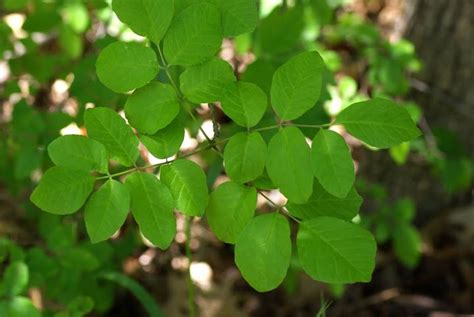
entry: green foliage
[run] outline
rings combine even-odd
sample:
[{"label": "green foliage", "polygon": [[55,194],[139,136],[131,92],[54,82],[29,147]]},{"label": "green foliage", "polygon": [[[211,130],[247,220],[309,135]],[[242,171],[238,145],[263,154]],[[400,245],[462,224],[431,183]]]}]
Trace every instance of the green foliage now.
[{"label": "green foliage", "polygon": [[349,148],[344,140],[338,133],[328,130],[322,130],[313,138],[311,157],[314,175],[322,186],[331,194],[337,197],[342,198],[346,197],[353,186],[355,178],[354,166],[352,160]]},{"label": "green foliage", "polygon": [[191,5],[178,14],[173,21],[166,35],[163,43],[164,55],[167,62],[171,65],[182,65],[186,66],[195,65],[203,62],[212,57],[219,49],[223,36],[220,13],[218,8],[211,3],[203,2]]},{"label": "green foliage", "polygon": [[[341,63],[336,54],[308,36],[307,8],[302,4],[277,7],[259,22],[256,0],[171,1],[167,0],[112,0],[112,8],[121,22],[118,32],[113,32],[113,13],[106,1],[61,1],[54,3],[35,1],[33,5],[8,0],[3,6],[8,10],[29,10],[24,27],[28,37],[21,42],[28,52],[9,61],[14,78],[32,77],[29,89],[40,96],[44,88],[57,79],[72,83],[68,93],[78,102],[73,117],[57,110],[58,105],[50,106],[23,100],[14,106],[8,137],[0,141],[0,180],[10,188],[28,188],[34,181],[29,177],[38,169],[47,169],[30,197],[34,205],[47,212],[36,217],[44,246],[23,251],[10,245],[0,255],[8,264],[0,289],[10,298],[0,301],[0,316],[39,316],[37,309],[23,296],[28,285],[44,288],[51,299],[59,303],[57,316],[81,316],[105,312],[112,304],[114,287],[99,280],[104,278],[129,288],[144,304],[152,317],[161,315],[142,288],[110,270],[119,270],[121,262],[137,245],[137,227],[145,238],[161,249],[168,249],[176,234],[176,209],[188,217],[205,217],[218,240],[235,245],[235,261],[244,278],[258,291],[269,291],[279,286],[285,278],[292,258],[292,241],[288,219],[295,220],[298,231],[296,258],[310,276],[319,281],[337,283],[369,282],[375,263],[375,243],[370,233],[353,222],[363,201],[354,187],[354,167],[350,151],[343,137],[328,128],[340,124],[356,138],[373,147],[390,149],[401,162],[407,157],[408,150],[395,148],[420,135],[407,106],[399,106],[388,99],[372,98],[358,93],[358,81],[346,76],[336,82],[334,74]],[[379,37],[369,28],[355,19],[344,17],[340,28],[336,27],[325,38],[337,43],[342,28],[353,46],[369,48],[366,57],[375,69],[370,69],[371,83],[378,95],[397,95],[406,89],[401,78],[415,60],[408,44],[382,45],[389,51],[389,61],[384,61],[378,53]],[[397,256],[408,266],[416,265],[419,255],[419,238],[406,212],[402,212],[390,233]],[[337,18],[326,1],[310,1],[317,25],[327,25]],[[270,199],[266,192],[276,189],[289,201],[284,207],[272,203],[256,212],[257,195]],[[29,37],[38,31],[58,38],[58,54],[47,51]],[[224,37],[235,37],[236,50],[231,63],[218,56]],[[75,216],[63,219],[50,214],[69,215],[84,207],[85,228],[93,244],[80,240],[84,233]],[[59,136],[59,130],[72,122],[87,129],[80,135]],[[200,142],[193,150],[181,149],[185,132]],[[0,51],[13,49],[2,41],[13,36],[0,23]],[[106,29],[106,37],[90,40],[94,22]],[[129,221],[117,240],[106,241],[125,224],[130,212],[138,226]],[[211,120],[214,132],[211,137],[201,123]],[[438,165],[444,176],[457,165]],[[248,56],[237,56],[253,51],[256,60],[248,66]],[[146,152],[164,160],[152,165]],[[231,180],[215,187],[223,172]],[[460,174],[452,186],[467,183]],[[464,157],[455,156],[450,162],[463,162]],[[8,82],[10,91],[22,92]],[[133,37],[132,31],[146,38]],[[119,114],[123,109],[127,121]],[[208,109],[200,103],[211,103]]]},{"label": "green foliage", "polygon": [[126,179],[126,184],[130,192],[131,198],[131,207],[134,218],[138,224],[143,235],[154,244],[163,249],[168,248],[176,233],[176,222],[173,211],[174,203],[169,189],[154,176],[148,173],[136,172],[129,175]]},{"label": "green foliage", "polygon": [[286,275],[290,263],[291,255],[291,248],[290,229],[287,219],[283,216],[277,213],[257,216],[246,226],[237,239],[235,247],[235,260],[236,264],[246,281],[255,289],[260,292],[268,291],[275,288],[282,282]]},{"label": "green foliage", "polygon": [[209,202],[206,212],[207,217],[210,227],[219,239],[227,243],[234,243],[242,230],[248,222],[252,220],[255,211],[257,198],[257,192],[255,188],[246,186],[233,182],[227,182],[217,187],[210,195]]},{"label": "green foliage", "polygon": [[30,198],[32,202],[42,210],[55,214],[62,215],[71,214],[77,211],[81,208],[92,191],[95,180],[89,173],[81,170],[59,167],[51,167],[43,176],[39,184],[32,193]]},{"label": "green foliage", "polygon": [[418,137],[421,133],[416,126],[406,110],[396,105],[394,102],[387,99],[377,98],[370,100],[353,104],[341,112],[336,119],[336,124],[343,124],[346,129],[354,136],[369,145],[379,148],[387,148]]},{"label": "green foliage", "polygon": [[297,244],[298,252],[302,267],[314,279],[330,283],[365,282],[370,281],[372,272],[375,264],[376,244],[374,239],[371,234],[367,231],[354,224],[330,217],[319,217],[302,222],[298,231]]},{"label": "green foliage", "polygon": [[131,125],[136,128],[139,132],[147,134],[153,134],[169,125],[176,117],[180,110],[178,99],[174,90],[171,85],[154,82],[142,88],[138,89],[128,98],[124,108],[126,116]]},{"label": "green foliage", "polygon": [[118,181],[112,180],[108,180],[104,185],[91,196],[85,207],[84,218],[87,231],[92,242],[95,243],[108,239],[122,226],[126,219],[130,205],[130,195],[126,187]]},{"label": "green foliage", "polygon": [[275,71],[272,82],[271,95],[272,106],[281,119],[286,120],[290,120],[298,118],[315,105],[320,96],[322,80],[322,74],[324,67],[324,63],[318,52],[306,52],[295,56]]},{"label": "green foliage", "polygon": [[116,42],[103,49],[97,60],[96,66],[98,79],[107,87],[116,92],[124,93],[134,89],[142,87],[152,80],[157,75],[159,66],[155,54],[152,49],[146,47],[141,44],[132,42],[128,43],[120,42]]},{"label": "green foliage", "polygon": [[240,183],[245,183],[253,180],[260,176],[263,173],[267,159],[267,146],[259,132],[248,133],[242,132],[234,135],[228,142],[225,148],[224,157],[225,170],[228,176],[233,180]]},{"label": "green foliage", "polygon": [[312,193],[314,177],[311,172],[311,167],[310,148],[306,141],[304,136],[298,128],[294,127],[286,127],[273,136],[268,145],[268,156],[266,166],[269,177],[273,182],[289,200],[295,203],[303,203],[307,202]]},{"label": "green foliage", "polygon": [[206,176],[201,168],[194,162],[187,160],[178,160],[161,168],[161,178],[164,184],[167,185],[171,192],[175,201],[176,208],[183,213],[189,216],[202,216],[208,203],[209,198],[206,180]]},{"label": "green foliage", "polygon": [[110,158],[116,160],[120,163],[126,166],[130,166],[134,164],[137,159],[139,154],[137,146],[138,146],[138,140],[132,130],[118,114],[112,110],[107,108],[98,108],[87,110],[85,114],[84,121],[89,137],[98,141],[104,145],[107,148]]},{"label": "green foliage", "polygon": [[267,98],[264,92],[256,85],[251,83],[240,82],[238,83],[228,85],[222,96],[222,108],[225,114],[228,116],[239,125],[249,128],[258,124],[262,118],[267,108]]}]

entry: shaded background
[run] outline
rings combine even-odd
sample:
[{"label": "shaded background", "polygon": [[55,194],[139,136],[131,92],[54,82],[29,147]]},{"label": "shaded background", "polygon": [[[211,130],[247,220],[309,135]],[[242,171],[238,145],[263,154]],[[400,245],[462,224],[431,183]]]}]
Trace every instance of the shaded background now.
[{"label": "shaded background", "polygon": [[[265,18],[280,1],[260,1],[262,20],[256,34],[225,41],[221,55],[230,62],[241,79],[254,82],[267,91],[274,66],[300,50],[315,49],[321,52],[333,75],[328,75],[326,98],[320,102],[322,111],[305,116],[302,120],[313,122],[326,119],[344,106],[369,95],[389,95],[408,108],[424,133],[424,137],[389,151],[371,151],[347,136],[358,170],[358,188],[365,200],[359,220],[374,233],[380,245],[372,283],[342,286],[317,283],[307,276],[293,263],[284,284],[273,292],[258,294],[247,285],[234,265],[232,247],[219,242],[208,229],[205,219],[194,222],[191,243],[193,254],[191,273],[197,288],[196,302],[202,316],[314,316],[324,306],[328,316],[454,316],[474,314],[474,214],[473,195],[474,113],[474,0],[308,0],[295,7],[293,1],[283,1],[283,6]],[[49,161],[45,155],[45,146],[61,133],[81,133],[83,109],[92,104],[121,109],[124,100],[101,85],[95,77],[94,63],[98,52],[116,38],[131,40],[137,38],[112,15],[106,0],[77,1],[3,0],[0,7],[0,134],[0,256],[3,272],[11,259],[23,259],[28,264],[30,283],[25,293],[37,307],[56,312],[72,312],[77,304],[88,306],[90,297],[96,308],[86,316],[145,316],[142,305],[128,289],[98,277],[102,271],[119,272],[136,280],[145,287],[167,316],[187,316],[186,258],[184,254],[184,220],[178,216],[178,232],[175,242],[167,252],[152,248],[142,241],[131,219],[112,241],[95,245],[88,243],[80,213],[60,219],[38,211],[28,201],[29,193]],[[193,158],[208,168],[210,186],[219,179],[221,161],[211,155]],[[200,111],[203,126],[209,128],[209,117],[216,115],[225,135],[228,120],[219,110],[213,115],[205,104]],[[191,126],[182,151],[191,151],[199,138],[196,127]],[[143,161],[153,162],[153,158],[143,150]],[[264,31],[273,34],[273,41],[266,42]],[[261,51],[274,53],[266,60]]]}]

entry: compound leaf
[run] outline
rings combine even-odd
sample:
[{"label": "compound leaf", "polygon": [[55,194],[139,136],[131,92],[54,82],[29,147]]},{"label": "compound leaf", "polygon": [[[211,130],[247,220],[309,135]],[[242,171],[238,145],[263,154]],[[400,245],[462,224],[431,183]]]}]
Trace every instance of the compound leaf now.
[{"label": "compound leaf", "polygon": [[101,51],[96,63],[96,70],[98,78],[105,86],[114,91],[120,93],[124,93],[144,86],[154,78],[158,73],[159,67],[155,52],[151,49],[141,44],[133,42],[123,43],[125,42],[116,42],[111,44]]},{"label": "compound leaf", "polygon": [[171,192],[175,201],[176,208],[180,211],[189,216],[202,216],[208,203],[209,198],[206,177],[202,169],[195,163],[188,160],[180,159],[162,167],[160,175],[162,182],[167,185]]},{"label": "compound leaf", "polygon": [[255,289],[260,292],[270,291],[280,285],[287,273],[291,257],[291,247],[290,228],[287,219],[283,216],[277,213],[260,215],[253,219],[243,230],[238,237],[235,246],[235,262],[245,280]]},{"label": "compound leaf", "polygon": [[366,282],[370,281],[375,264],[376,244],[374,239],[370,232],[355,224],[331,217],[319,217],[301,222],[297,237],[297,246],[299,259],[304,271],[314,279],[322,282],[331,283],[343,283]]},{"label": "compound leaf", "polygon": [[108,170],[108,156],[105,146],[99,142],[89,138],[79,135],[66,135],[58,138],[49,144],[48,149],[48,153],[53,163],[58,166],[68,167],[74,169],[78,169],[86,171],[96,170],[106,174]]},{"label": "compound leaf", "polygon": [[335,132],[330,130],[321,129],[313,139],[311,156],[313,171],[315,176],[323,187],[331,194],[340,198],[345,198],[353,186],[355,179],[355,175],[354,166],[349,148],[342,136]]},{"label": "compound leaf", "polygon": [[130,127],[121,116],[111,109],[102,107],[87,110],[84,118],[85,124],[89,137],[98,141],[104,145],[107,149],[111,158],[116,160],[121,164],[125,166],[130,166],[134,164],[137,159],[139,154],[138,147],[138,140]]},{"label": "compound leaf", "polygon": [[399,106],[390,100],[382,98],[376,98],[366,101],[355,103],[343,110],[337,117],[335,123],[343,125],[350,134],[371,146],[379,148],[387,148],[415,138],[421,134],[405,108]]},{"label": "compound leaf", "polygon": [[46,171],[42,177],[40,182],[33,192],[30,197],[31,201],[39,208],[47,212],[60,215],[72,214],[78,210],[85,202],[92,191],[95,180],[95,178],[85,171],[56,166],[58,167],[53,167]]},{"label": "compound leaf", "polygon": [[153,134],[169,125],[176,117],[180,111],[180,107],[178,99],[174,89],[171,85],[157,82],[152,82],[144,87],[136,90],[127,100],[124,110],[129,123],[141,133]]},{"label": "compound leaf", "polygon": [[103,241],[111,237],[124,223],[128,214],[130,203],[130,195],[128,189],[121,183],[112,179],[104,183],[99,190],[92,194],[85,207],[84,219],[87,231],[92,243]]},{"label": "compound leaf", "polygon": [[316,51],[301,53],[291,59],[276,70],[273,76],[271,91],[271,96],[272,106],[281,119],[286,120],[292,120],[298,118],[315,105],[319,98],[321,90],[324,67],[324,61]]},{"label": "compound leaf", "polygon": [[268,145],[268,156],[266,166],[268,174],[273,183],[280,188],[281,192],[291,201],[298,203],[305,203],[311,195],[312,191],[314,178],[311,172],[311,160],[310,149],[301,131],[295,127],[285,127],[273,136]]},{"label": "compound leaf", "polygon": [[219,185],[210,195],[209,202],[206,213],[209,224],[212,230],[219,239],[227,243],[235,243],[238,235],[249,221],[253,218],[256,206],[257,198],[257,192],[255,188],[245,186],[231,181]]},{"label": "compound leaf", "polygon": [[139,172],[135,172],[126,177],[126,183],[131,195],[131,207],[133,216],[138,224],[143,235],[155,245],[162,249],[168,248],[172,241],[176,233],[176,221],[173,210],[174,206],[173,198],[168,188],[153,175],[148,173]]},{"label": "compound leaf", "polygon": [[253,180],[263,174],[267,156],[267,146],[260,133],[256,132],[248,133],[242,132],[234,135],[228,142],[224,151],[224,156],[225,170],[228,176],[233,180],[240,183],[245,183]]}]

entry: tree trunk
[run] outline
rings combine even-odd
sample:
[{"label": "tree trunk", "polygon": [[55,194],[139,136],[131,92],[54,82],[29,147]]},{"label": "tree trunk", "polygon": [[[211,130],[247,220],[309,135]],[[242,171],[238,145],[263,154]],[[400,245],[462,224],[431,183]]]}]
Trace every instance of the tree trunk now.
[{"label": "tree trunk", "polygon": [[424,64],[423,70],[412,83],[415,89],[414,99],[423,107],[427,121],[431,127],[445,128],[457,134],[472,156],[474,152],[474,0],[406,0],[405,12],[407,20],[405,36],[415,44],[417,52]]}]

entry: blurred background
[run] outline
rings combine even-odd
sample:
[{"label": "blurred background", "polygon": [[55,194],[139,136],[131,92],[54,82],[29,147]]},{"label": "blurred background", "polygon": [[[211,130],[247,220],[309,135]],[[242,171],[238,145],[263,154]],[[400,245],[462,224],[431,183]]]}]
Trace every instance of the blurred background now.
[{"label": "blurred background", "polygon": [[[157,305],[156,316],[188,316],[186,273],[189,264],[196,291],[196,302],[201,317],[316,316],[474,316],[474,204],[473,200],[474,108],[474,0],[258,0],[261,20],[255,32],[224,41],[220,55],[232,64],[240,79],[255,83],[268,93],[273,71],[291,56],[305,50],[319,50],[327,65],[323,95],[317,106],[299,119],[299,123],[324,123],[348,105],[371,96],[389,96],[406,108],[424,133],[423,137],[384,151],[375,151],[346,136],[352,149],[358,175],[357,188],[365,200],[357,221],[373,232],[378,242],[377,266],[371,284],[327,285],[310,280],[294,260],[282,286],[271,292],[259,294],[247,285],[234,265],[232,247],[219,242],[209,230],[205,218],[193,222],[191,245],[194,260],[190,264],[185,255],[184,220],[178,214],[178,233],[170,249],[161,252],[142,239],[132,219],[109,241],[91,245],[86,235],[81,212],[71,216],[59,217],[44,213],[30,203],[28,197],[44,171],[51,165],[45,149],[60,134],[85,134],[82,120],[85,109],[99,105],[122,111],[125,96],[113,93],[99,83],[95,74],[95,61],[100,50],[117,39],[128,41],[143,40],[119,21],[106,0],[0,0],[0,317],[56,316],[148,316],[144,307]],[[189,121],[181,152],[191,152],[203,138],[198,132],[199,125],[212,134],[211,116],[215,116],[221,125],[223,136],[236,130],[221,111],[213,113],[207,105],[201,105],[199,124]],[[209,187],[218,182],[222,171],[222,160],[214,154],[206,153],[192,158],[207,169]],[[15,316],[1,315],[6,301],[13,303]],[[150,163],[158,162],[143,147],[140,160]],[[271,208],[260,201],[261,209]],[[315,131],[304,131],[310,138]]]}]

